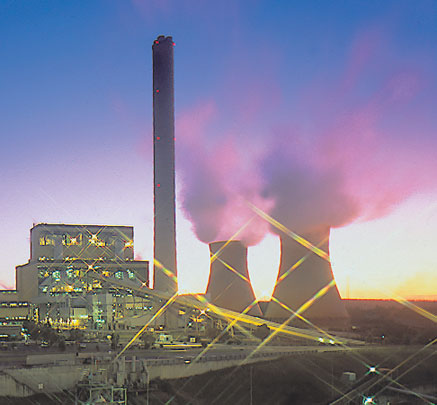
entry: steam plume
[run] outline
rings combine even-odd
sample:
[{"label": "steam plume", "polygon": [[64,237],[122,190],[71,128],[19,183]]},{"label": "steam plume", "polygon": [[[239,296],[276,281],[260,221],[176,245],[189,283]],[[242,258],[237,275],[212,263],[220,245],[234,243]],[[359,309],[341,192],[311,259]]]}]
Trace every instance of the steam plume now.
[{"label": "steam plume", "polygon": [[[279,106],[283,119],[279,120],[267,99],[256,115],[251,109],[252,121],[238,122],[238,116],[248,118],[244,111],[246,103],[232,107],[242,114],[226,118],[233,122],[229,129],[223,126],[226,117],[220,115],[217,103],[209,102],[182,115],[178,122],[179,146],[182,150],[178,163],[181,170],[183,208],[192,221],[196,233],[202,241],[226,240],[253,216],[245,201],[249,201],[298,233],[311,231],[324,227],[339,227],[357,220],[367,220],[386,215],[394,206],[415,193],[429,190],[436,185],[433,176],[437,168],[437,163],[434,157],[436,124],[417,105],[436,105],[435,79],[417,66],[394,66],[387,70],[383,56],[387,50],[373,46],[378,32],[358,40],[352,48],[351,55],[338,79],[330,78],[328,85],[317,84],[300,95],[301,102],[291,115],[284,105]],[[267,225],[258,219],[244,230],[242,238],[247,245],[257,243],[268,230]],[[253,94],[257,87],[248,85],[250,91],[239,90],[239,94]],[[277,88],[276,83],[272,82],[270,87]]]}]

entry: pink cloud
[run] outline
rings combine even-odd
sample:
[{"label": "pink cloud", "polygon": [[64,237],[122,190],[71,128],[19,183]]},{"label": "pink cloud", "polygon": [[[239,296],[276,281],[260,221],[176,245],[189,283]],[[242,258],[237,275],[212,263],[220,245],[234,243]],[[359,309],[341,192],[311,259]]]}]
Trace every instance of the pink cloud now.
[{"label": "pink cloud", "polygon": [[[428,82],[434,83],[434,79],[424,75],[420,70],[399,66],[388,69],[384,66],[385,39],[378,29],[357,40],[345,65],[345,74],[324,87],[317,84],[306,92],[316,97],[304,97],[300,110],[303,116],[292,113],[281,122],[277,122],[274,113],[282,99],[274,75],[256,76],[253,80],[245,78],[236,87],[236,94],[250,95],[250,97],[231,97],[226,109],[217,101],[208,101],[182,114],[177,123],[179,156],[183,185],[183,206],[199,238],[206,242],[228,238],[240,229],[253,215],[245,202],[250,201],[296,231],[305,231],[322,226],[339,227],[356,220],[369,220],[387,214],[394,206],[415,193],[437,188],[432,174],[436,172],[437,164],[433,153],[437,146],[431,135],[437,128],[430,128],[425,137],[403,128],[399,121],[406,114],[413,123],[421,121],[413,106]],[[256,244],[269,229],[264,222],[257,220],[240,235],[247,244]],[[273,101],[266,89],[272,89]],[[363,83],[369,87],[362,92]]]}]

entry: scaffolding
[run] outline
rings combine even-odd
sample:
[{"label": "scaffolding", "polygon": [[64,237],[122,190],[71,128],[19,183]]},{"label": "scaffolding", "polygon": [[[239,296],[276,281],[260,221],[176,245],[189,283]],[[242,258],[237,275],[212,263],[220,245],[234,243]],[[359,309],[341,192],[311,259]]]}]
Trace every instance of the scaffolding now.
[{"label": "scaffolding", "polygon": [[114,387],[108,384],[103,383],[83,382],[78,384],[75,397],[75,405],[92,405],[96,404],[117,405],[127,405],[127,392],[126,388],[120,387]]}]

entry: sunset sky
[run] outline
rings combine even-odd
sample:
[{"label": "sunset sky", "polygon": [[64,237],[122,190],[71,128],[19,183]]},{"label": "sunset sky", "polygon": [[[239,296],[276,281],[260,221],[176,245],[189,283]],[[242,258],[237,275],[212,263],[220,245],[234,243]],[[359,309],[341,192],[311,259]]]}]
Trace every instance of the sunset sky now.
[{"label": "sunset sky", "polygon": [[[153,260],[152,76],[152,41],[159,35],[172,35],[175,42],[175,81],[177,200],[177,239],[179,282],[181,292],[204,292],[208,278],[209,252],[206,242],[228,238],[254,215],[247,202],[251,202],[297,233],[325,224],[331,225],[331,258],[341,297],[388,298],[396,294],[409,298],[437,298],[437,1],[406,1],[186,1],[182,0],[20,1],[0,1],[0,287],[15,288],[15,266],[29,260],[29,231],[34,223],[134,225],[137,258]],[[240,235],[249,246],[249,270],[257,297],[270,296],[279,264],[279,241],[268,224],[258,218]]]}]

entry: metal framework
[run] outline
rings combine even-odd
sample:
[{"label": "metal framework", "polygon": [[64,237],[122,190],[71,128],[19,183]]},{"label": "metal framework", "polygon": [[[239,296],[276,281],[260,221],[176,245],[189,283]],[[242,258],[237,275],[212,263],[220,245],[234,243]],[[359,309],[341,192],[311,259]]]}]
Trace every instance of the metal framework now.
[{"label": "metal framework", "polygon": [[118,387],[114,387],[108,384],[91,382],[84,382],[77,385],[75,400],[75,405],[88,405],[101,404],[99,403],[110,405],[127,405],[127,392],[126,388]]}]

